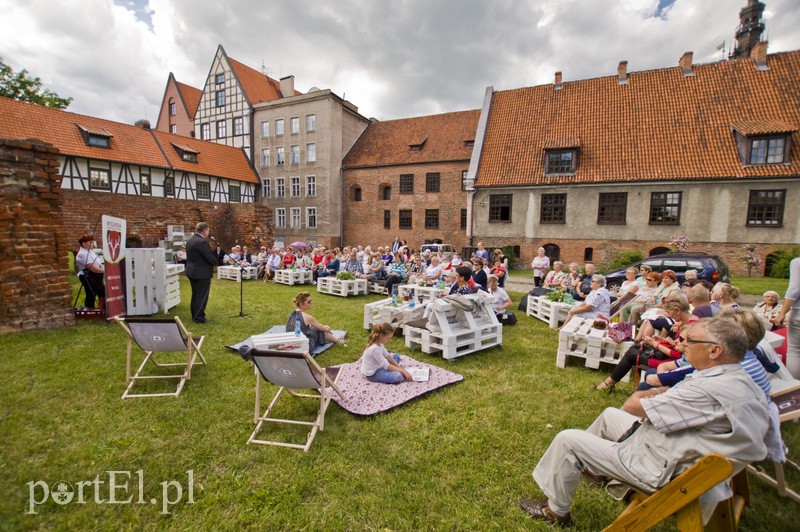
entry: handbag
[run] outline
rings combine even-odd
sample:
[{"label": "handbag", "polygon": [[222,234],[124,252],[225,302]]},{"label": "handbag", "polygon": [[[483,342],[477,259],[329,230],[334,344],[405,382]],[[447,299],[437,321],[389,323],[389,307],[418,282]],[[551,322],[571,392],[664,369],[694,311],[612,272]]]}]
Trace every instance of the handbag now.
[{"label": "handbag", "polygon": [[633,327],[631,323],[625,322],[611,324],[608,331],[608,337],[616,343],[621,343],[632,339],[633,331]]}]

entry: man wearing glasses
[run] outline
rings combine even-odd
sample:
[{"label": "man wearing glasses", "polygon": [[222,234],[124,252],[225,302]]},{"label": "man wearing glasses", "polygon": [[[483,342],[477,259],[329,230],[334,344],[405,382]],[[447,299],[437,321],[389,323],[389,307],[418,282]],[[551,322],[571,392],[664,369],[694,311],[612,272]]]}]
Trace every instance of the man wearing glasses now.
[{"label": "man wearing glasses", "polygon": [[[608,476],[648,493],[659,489],[703,456],[714,452],[742,462],[763,460],[767,452],[764,439],[768,426],[768,412],[764,393],[740,365],[749,344],[746,335],[736,324],[724,319],[700,320],[684,333],[686,359],[697,370],[678,386],[636,392],[625,402],[623,409],[607,408],[587,430],[565,430],[558,434],[533,471],[533,477],[548,498],[543,500],[519,499],[520,507],[532,517],[563,526],[571,525],[570,509],[573,494],[583,473],[595,483],[604,482]],[[709,502],[715,503],[730,496],[729,488],[723,483],[711,489]]]}]

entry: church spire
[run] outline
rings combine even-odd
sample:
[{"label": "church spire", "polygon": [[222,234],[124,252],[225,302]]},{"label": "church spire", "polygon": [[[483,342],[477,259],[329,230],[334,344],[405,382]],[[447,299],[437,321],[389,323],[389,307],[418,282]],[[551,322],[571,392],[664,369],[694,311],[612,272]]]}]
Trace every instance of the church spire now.
[{"label": "church spire", "polygon": [[731,59],[750,57],[752,50],[760,40],[765,27],[764,21],[762,15],[765,8],[765,4],[757,0],[748,0],[747,5],[740,10],[740,23],[735,34],[736,40],[736,44],[730,55]]}]

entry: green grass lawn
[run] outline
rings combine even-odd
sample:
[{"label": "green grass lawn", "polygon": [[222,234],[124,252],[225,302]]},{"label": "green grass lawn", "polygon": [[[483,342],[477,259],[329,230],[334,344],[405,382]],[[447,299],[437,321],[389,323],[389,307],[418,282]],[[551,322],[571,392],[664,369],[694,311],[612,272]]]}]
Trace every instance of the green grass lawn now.
[{"label": "green grass lawn", "polygon": [[[588,369],[577,362],[564,369],[555,367],[557,333],[518,311],[519,325],[505,330],[503,348],[474,353],[449,363],[438,357],[406,349],[401,339],[394,339],[388,348],[463,374],[464,381],[377,416],[360,419],[331,404],[324,432],[319,433],[309,452],[245,444],[253,426],[254,377],[251,366],[223,346],[285,322],[296,288],[250,281],[244,284],[245,311],[252,319],[228,318],[239,313],[239,285],[230,281],[213,281],[208,314],[212,322],[203,326],[189,324],[189,284],[183,279],[181,304],[174,310],[195,332],[207,335],[203,350],[209,366],[198,366],[180,398],[120,399],[124,387],[124,336],[121,328],[100,322],[80,322],[71,329],[0,336],[0,450],[0,530],[46,529],[75,530],[209,529],[410,530],[542,530],[551,528],[532,521],[516,507],[519,496],[542,496],[529,475],[557,431],[572,427],[585,428],[606,406],[620,406],[632,386],[623,384],[614,395],[590,391],[608,372]],[[362,328],[363,304],[380,296],[344,299],[314,293],[312,314],[322,322],[351,332],[348,346],[334,346],[316,359],[324,366],[358,359],[368,333]],[[117,490],[118,501],[133,496],[131,504],[98,504],[93,486],[86,487],[85,504],[45,502],[29,516],[29,482],[42,481],[51,487],[55,482],[102,481],[98,496],[108,501],[108,471],[132,472],[132,477],[118,476],[117,484],[128,482],[127,491]],[[752,503],[741,528],[751,530],[789,530],[797,526],[798,506],[751,478]],[[573,516],[581,530],[599,530],[612,521],[623,506],[583,481],[576,494]],[[161,515],[162,488],[168,480],[182,483],[183,500]],[[314,407],[290,401],[283,412],[291,416],[311,415]],[[798,423],[783,428],[789,449],[800,446]],[[193,471],[193,503],[187,503],[187,470]],[[138,504],[138,470],[142,470],[144,503]]]}]

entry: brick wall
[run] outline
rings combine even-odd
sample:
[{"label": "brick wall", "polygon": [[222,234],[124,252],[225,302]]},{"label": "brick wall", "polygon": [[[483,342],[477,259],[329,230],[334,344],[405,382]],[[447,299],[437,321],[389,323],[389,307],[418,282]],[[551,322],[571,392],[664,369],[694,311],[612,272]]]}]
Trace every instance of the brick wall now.
[{"label": "brick wall", "polygon": [[0,139],[0,332],[61,327],[75,324],[71,306],[71,290],[68,280],[68,251],[62,218],[58,150],[50,145],[37,141]]},{"label": "brick wall", "polygon": [[211,226],[211,233],[227,251],[235,244],[246,245],[255,250],[261,245],[271,245],[274,238],[271,210],[262,204],[216,203],[205,201],[192,201],[150,196],[134,196],[97,192],[62,190],[64,201],[64,222],[69,249],[77,249],[77,240],[83,233],[94,234],[98,241],[101,229],[100,220],[103,213],[127,220],[127,236],[141,241],[142,247],[156,247],[159,240],[167,238],[167,225],[183,225],[186,232],[191,232],[199,221],[204,221]]},{"label": "brick wall", "polygon": [[[391,244],[396,236],[407,241],[412,248],[419,248],[426,240],[441,239],[444,243],[453,244],[459,251],[466,243],[466,230],[461,228],[461,211],[467,206],[467,193],[461,189],[462,171],[468,169],[469,161],[344,170],[343,180],[345,204],[343,229],[345,245],[368,245],[375,246]],[[400,174],[414,174],[414,194],[399,194],[399,178]],[[426,173],[440,173],[440,193],[426,193]],[[439,229],[425,229],[425,213],[425,209],[439,209]],[[399,229],[399,210],[412,210],[412,229]],[[379,200],[379,188],[384,183],[391,186],[391,200]],[[352,201],[352,186],[361,186],[362,198],[360,202]],[[384,210],[391,210],[391,229],[384,229]]]}]

